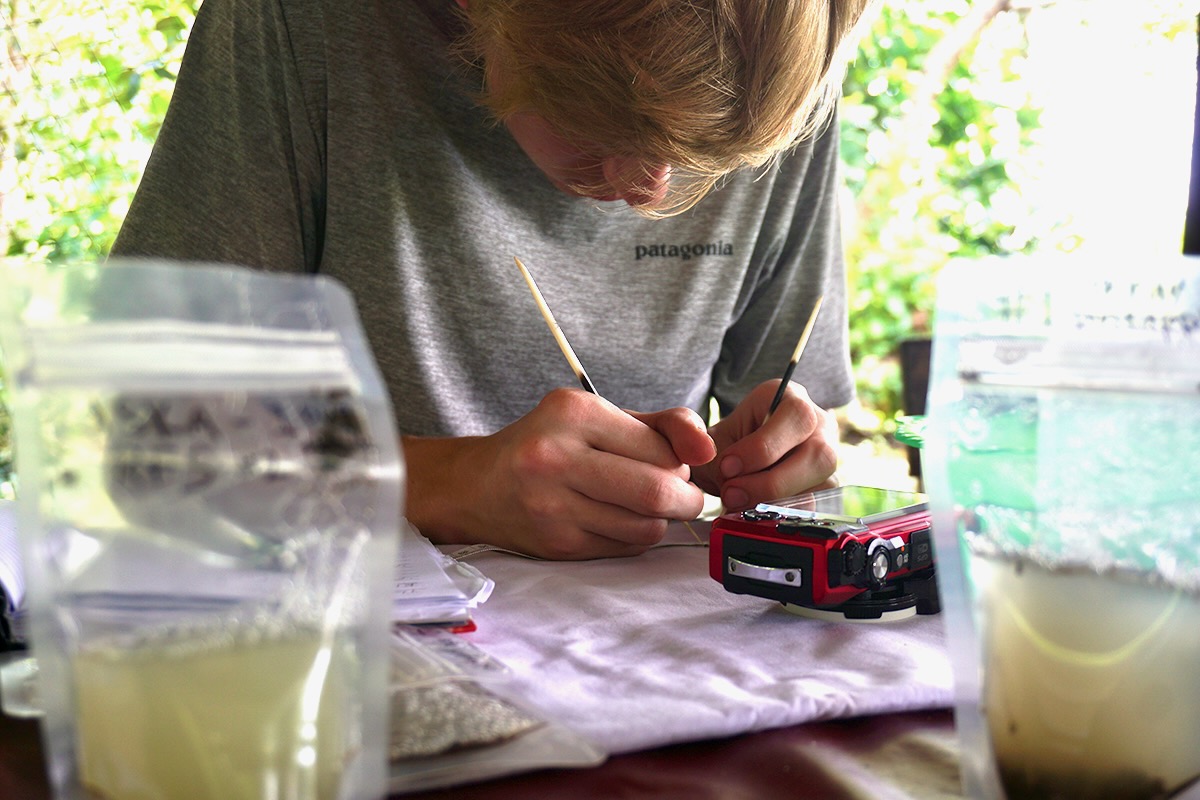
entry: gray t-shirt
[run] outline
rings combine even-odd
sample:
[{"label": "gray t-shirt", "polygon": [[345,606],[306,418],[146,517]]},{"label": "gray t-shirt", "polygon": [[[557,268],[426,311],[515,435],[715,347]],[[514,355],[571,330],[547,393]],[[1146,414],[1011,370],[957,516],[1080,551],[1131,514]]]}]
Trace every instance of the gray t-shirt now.
[{"label": "gray t-shirt", "polygon": [[394,405],[400,432],[419,435],[489,434],[528,412],[551,388],[576,384],[512,259],[516,255],[528,266],[599,392],[621,407],[647,412],[680,405],[704,411],[711,395],[728,411],[753,385],[782,373],[818,295],[825,296],[820,318],[795,377],[825,408],[843,404],[852,397],[843,266],[837,209],[837,123],[768,170],[734,175],[688,213],[662,220],[640,218],[624,205],[572,197],[557,191],[514,141],[472,98],[480,78],[447,50],[461,28],[452,0],[360,3],[337,0],[205,0],[195,22],[170,109],[113,254],[224,262],[267,269],[318,272],[339,280],[352,292]]}]

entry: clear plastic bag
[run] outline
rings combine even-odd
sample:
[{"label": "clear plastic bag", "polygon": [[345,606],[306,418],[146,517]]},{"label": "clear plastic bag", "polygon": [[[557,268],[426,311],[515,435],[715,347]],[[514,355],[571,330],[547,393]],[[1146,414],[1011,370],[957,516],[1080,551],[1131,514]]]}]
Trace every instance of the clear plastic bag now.
[{"label": "clear plastic bag", "polygon": [[391,590],[404,477],[392,411],[346,290],[326,278],[272,275],[229,267],[140,262],[55,266],[9,262],[5,265],[4,354],[13,396],[19,488],[18,512],[49,771],[57,797],[97,796],[109,800],[161,797],[363,799],[383,795],[386,781],[386,690]]},{"label": "clear plastic bag", "polygon": [[509,669],[458,635],[438,628],[398,627],[392,639],[392,666],[389,692],[392,724],[389,746],[391,765],[389,788],[392,792],[407,792],[473,782],[534,769],[593,766],[602,762],[607,755],[574,733],[530,708],[508,688]]},{"label": "clear plastic bag", "polygon": [[934,517],[935,545],[956,682],[957,713],[966,788],[970,797],[1171,797],[1200,783],[1200,582],[1200,425],[1200,259],[1093,260],[1078,256],[956,265],[941,275],[924,466]]}]

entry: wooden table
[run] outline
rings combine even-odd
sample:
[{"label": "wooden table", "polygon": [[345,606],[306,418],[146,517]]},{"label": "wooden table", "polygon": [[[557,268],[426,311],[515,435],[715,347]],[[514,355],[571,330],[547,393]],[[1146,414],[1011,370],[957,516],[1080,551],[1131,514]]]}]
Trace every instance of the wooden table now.
[{"label": "wooden table", "polygon": [[[599,767],[575,770],[550,770],[507,777],[481,783],[404,795],[409,800],[614,800],[669,800],[676,797],[691,800],[773,800],[792,798],[873,800],[884,797],[899,800],[959,800],[962,796],[952,712],[929,711],[813,723],[719,740],[698,742],[612,757]],[[7,800],[49,800],[50,796],[37,721],[0,716],[0,798]]]}]

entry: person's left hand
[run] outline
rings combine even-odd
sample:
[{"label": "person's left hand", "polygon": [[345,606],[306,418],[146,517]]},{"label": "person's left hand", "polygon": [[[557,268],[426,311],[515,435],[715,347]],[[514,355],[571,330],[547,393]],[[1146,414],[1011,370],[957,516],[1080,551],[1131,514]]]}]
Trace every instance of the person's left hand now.
[{"label": "person's left hand", "polygon": [[811,490],[836,486],[837,450],[838,435],[836,417],[812,402],[803,386],[793,383],[789,385],[777,409],[767,415],[780,381],[772,379],[755,387],[731,413],[708,430],[718,450],[716,457],[704,466],[692,468],[692,480],[705,491],[720,497],[726,511],[740,511],[757,503],[779,499]]}]

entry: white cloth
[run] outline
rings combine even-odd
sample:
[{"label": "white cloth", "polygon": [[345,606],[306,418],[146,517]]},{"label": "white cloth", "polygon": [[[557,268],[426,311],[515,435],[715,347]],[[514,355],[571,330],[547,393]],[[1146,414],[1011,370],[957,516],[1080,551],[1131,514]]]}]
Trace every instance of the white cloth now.
[{"label": "white cloth", "polygon": [[[951,706],[953,684],[940,614],[876,624],[818,621],[793,615],[776,601],[730,593],[708,575],[707,547],[660,547],[635,558],[572,562],[543,562],[495,552],[474,553],[469,561],[496,583],[492,597],[474,612],[478,630],[468,635],[474,644],[510,666],[528,704],[612,754],[675,743],[725,736],[818,720]],[[687,531],[669,537],[674,541],[686,541]]]}]

